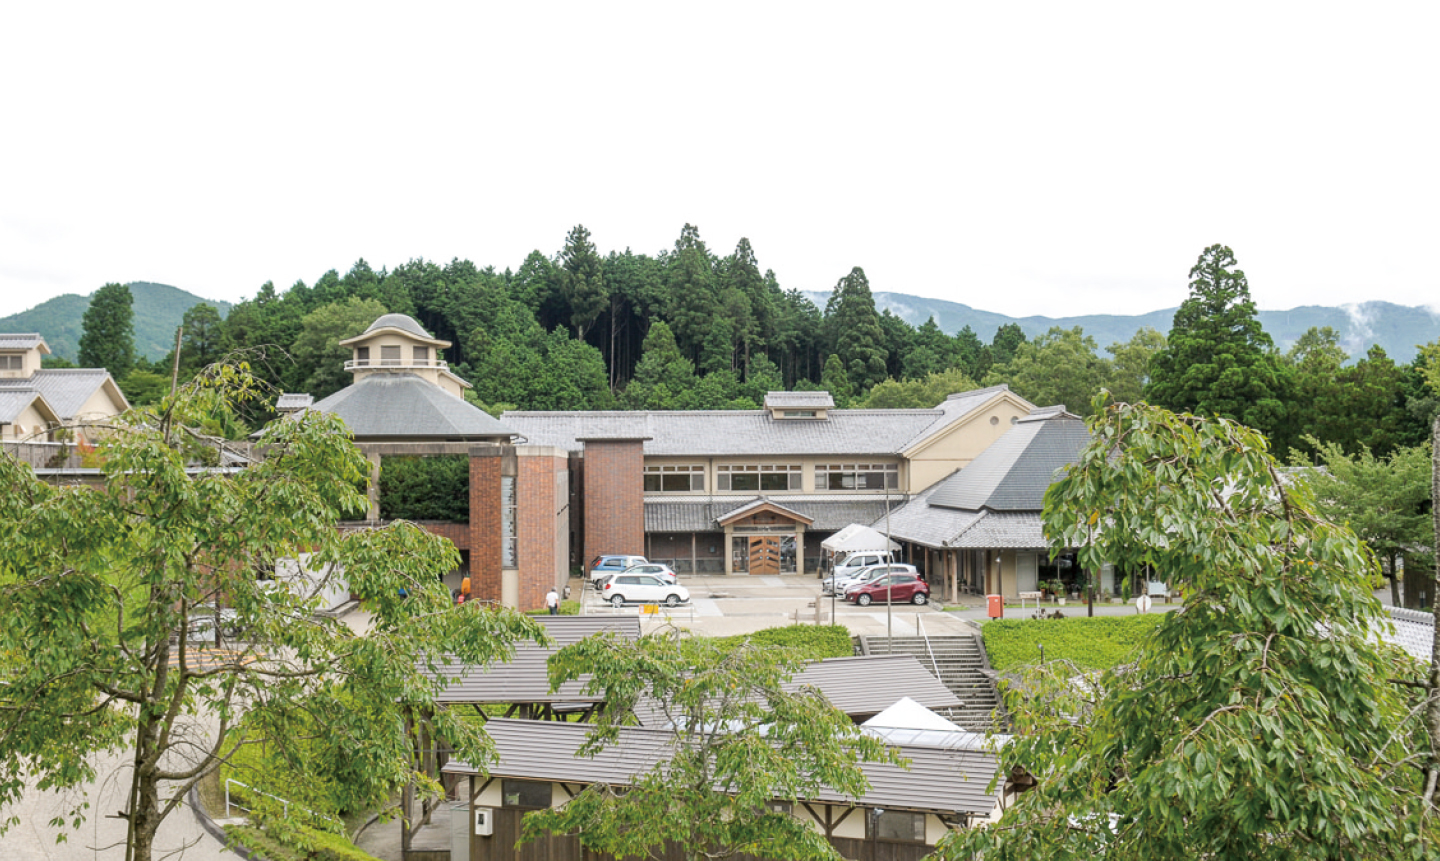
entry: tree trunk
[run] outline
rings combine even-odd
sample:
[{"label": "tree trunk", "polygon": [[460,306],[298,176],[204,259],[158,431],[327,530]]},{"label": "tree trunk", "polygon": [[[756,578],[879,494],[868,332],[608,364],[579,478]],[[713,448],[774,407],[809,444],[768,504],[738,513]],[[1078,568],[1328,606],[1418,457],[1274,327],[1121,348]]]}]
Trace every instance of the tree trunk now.
[{"label": "tree trunk", "polygon": [[1392,605],[1398,607],[1402,606],[1399,587],[1399,581],[1397,575],[1397,570],[1398,554],[1393,553],[1388,556],[1388,569],[1387,573],[1389,578],[1392,596]]}]

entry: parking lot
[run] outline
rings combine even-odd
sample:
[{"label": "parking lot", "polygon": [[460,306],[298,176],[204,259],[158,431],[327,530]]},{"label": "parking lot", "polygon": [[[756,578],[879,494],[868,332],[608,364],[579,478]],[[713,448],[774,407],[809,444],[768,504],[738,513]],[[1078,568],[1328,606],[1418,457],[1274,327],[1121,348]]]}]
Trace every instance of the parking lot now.
[{"label": "parking lot", "polygon": [[[832,598],[821,595],[820,580],[812,575],[751,576],[747,575],[681,575],[680,582],[692,595],[691,603],[676,608],[627,606],[620,609],[612,608],[578,578],[571,579],[571,600],[581,600],[583,614],[639,614],[645,631],[670,623],[703,634],[719,636],[749,632],[792,623],[829,624],[832,617]],[[885,635],[888,624],[896,635],[917,633],[917,629],[931,636],[974,632],[976,628],[957,616],[929,605],[896,604],[889,608],[888,621],[886,604],[875,604],[861,608],[837,598],[833,601],[834,619],[854,634]]]}]

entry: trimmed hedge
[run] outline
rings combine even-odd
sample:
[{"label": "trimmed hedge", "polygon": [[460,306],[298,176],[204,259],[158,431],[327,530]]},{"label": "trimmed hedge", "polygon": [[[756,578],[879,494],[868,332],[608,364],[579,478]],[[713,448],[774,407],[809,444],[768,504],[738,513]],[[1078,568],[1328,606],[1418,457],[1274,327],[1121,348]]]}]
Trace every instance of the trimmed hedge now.
[{"label": "trimmed hedge", "polygon": [[247,825],[230,825],[225,828],[228,839],[268,861],[380,861],[373,856],[361,850],[342,836],[301,826],[290,826],[296,836],[295,845],[288,841],[283,841],[274,834],[255,826]]},{"label": "trimmed hedge", "polygon": [[848,629],[842,626],[828,625],[790,625],[765,629],[754,633],[715,638],[723,646],[737,646],[747,640],[756,645],[785,647],[795,650],[804,660],[818,660],[826,658],[854,656],[854,649]]},{"label": "trimmed hedge", "polygon": [[1089,618],[1083,617],[1049,620],[994,620],[982,625],[982,638],[992,666],[997,672],[1006,673],[1040,661],[1040,647],[1043,643],[1045,660],[1068,659],[1084,670],[1105,670],[1125,661],[1164,618],[1164,614],[1157,614]]}]

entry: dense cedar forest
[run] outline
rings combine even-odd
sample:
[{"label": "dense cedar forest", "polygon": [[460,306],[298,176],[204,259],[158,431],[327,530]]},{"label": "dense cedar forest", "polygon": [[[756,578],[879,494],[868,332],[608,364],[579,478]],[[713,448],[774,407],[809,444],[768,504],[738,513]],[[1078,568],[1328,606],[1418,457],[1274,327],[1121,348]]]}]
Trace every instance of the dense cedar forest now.
[{"label": "dense cedar forest", "polygon": [[[473,384],[472,400],[487,410],[672,409],[756,409],[767,390],[828,389],[839,406],[881,408],[932,407],[951,392],[1003,382],[1038,405],[1062,404],[1083,415],[1101,388],[1124,400],[1147,399],[1162,406],[1230,416],[1262,429],[1282,456],[1293,449],[1313,456],[1326,443],[1352,454],[1366,448],[1380,456],[1424,442],[1438,401],[1423,385],[1424,352],[1410,365],[1396,365],[1378,348],[1350,364],[1332,329],[1313,329],[1282,354],[1260,327],[1245,279],[1228,248],[1207,248],[1191,273],[1191,296],[1177,312],[1170,338],[1145,328],[1125,343],[1099,345],[1079,328],[1054,330],[1029,340],[1014,323],[989,333],[942,331],[933,320],[917,327],[876,307],[863,269],[842,273],[823,309],[764,269],[746,238],[725,255],[708,248],[696,227],[686,224],[672,247],[656,255],[598,250],[584,226],[572,228],[557,254],[531,253],[517,269],[500,271],[458,259],[442,265],[420,259],[377,273],[362,259],[343,274],[332,269],[310,285],[300,282],[283,291],[268,283],[224,316],[202,304],[186,313],[180,363],[182,377],[229,354],[243,354],[277,390],[325,396],[350,383],[338,341],[360,333],[383,312],[407,313],[451,346],[445,355],[453,371]],[[144,404],[169,388],[172,356],[151,365],[139,357],[111,369],[131,399]],[[264,422],[269,416],[258,408],[234,428]]]}]

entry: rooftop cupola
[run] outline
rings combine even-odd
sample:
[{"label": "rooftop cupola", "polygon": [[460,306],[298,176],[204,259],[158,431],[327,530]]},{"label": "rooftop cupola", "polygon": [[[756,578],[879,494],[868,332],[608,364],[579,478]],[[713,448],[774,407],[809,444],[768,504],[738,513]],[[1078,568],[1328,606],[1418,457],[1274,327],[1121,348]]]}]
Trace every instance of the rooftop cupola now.
[{"label": "rooftop cupola", "polygon": [[772,420],[829,420],[828,411],[834,408],[834,402],[830,393],[825,391],[804,391],[800,392],[768,392],[764,400],[764,409],[770,412]]},{"label": "rooftop cupola", "polygon": [[356,382],[369,375],[403,373],[415,375],[435,385],[456,397],[463,397],[463,390],[472,386],[449,371],[448,363],[441,358],[441,350],[451,346],[451,342],[434,338],[413,318],[402,314],[386,314],[374,321],[363,334],[338,342],[352,349],[352,357],[345,366],[354,376]]}]

